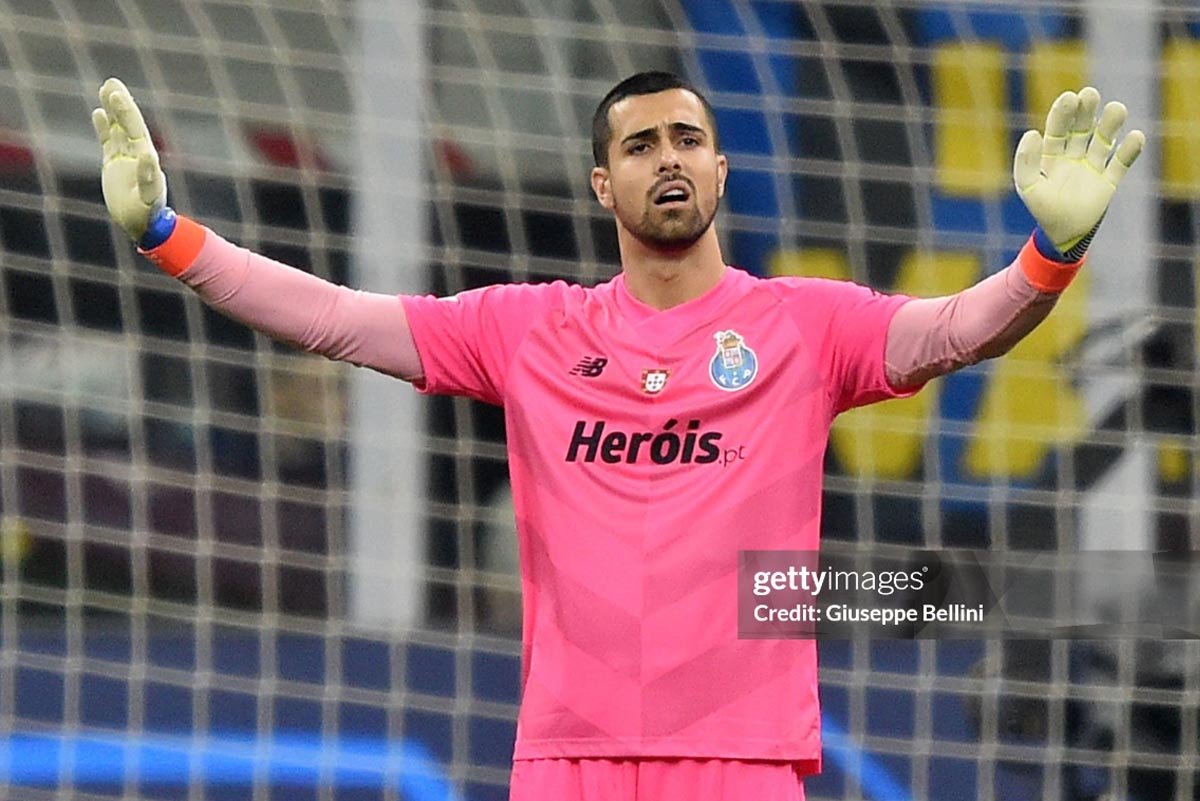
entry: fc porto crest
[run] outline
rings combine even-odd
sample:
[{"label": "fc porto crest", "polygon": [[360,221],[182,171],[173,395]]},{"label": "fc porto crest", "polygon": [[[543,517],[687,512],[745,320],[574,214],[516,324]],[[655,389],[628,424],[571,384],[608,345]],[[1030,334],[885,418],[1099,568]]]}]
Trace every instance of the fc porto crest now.
[{"label": "fc porto crest", "polygon": [[757,375],[758,369],[757,355],[745,343],[744,338],[735,331],[731,329],[717,332],[714,336],[717,344],[716,351],[709,365],[709,375],[715,386],[726,391],[738,391],[749,385]]}]

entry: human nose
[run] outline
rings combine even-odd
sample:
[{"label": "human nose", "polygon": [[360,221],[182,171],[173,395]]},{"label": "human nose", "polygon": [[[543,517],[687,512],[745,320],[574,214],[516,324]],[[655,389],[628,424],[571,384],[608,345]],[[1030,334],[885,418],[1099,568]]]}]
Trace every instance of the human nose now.
[{"label": "human nose", "polygon": [[658,168],[658,173],[672,173],[680,171],[682,167],[677,151],[671,143],[667,142],[660,149],[660,160]]}]

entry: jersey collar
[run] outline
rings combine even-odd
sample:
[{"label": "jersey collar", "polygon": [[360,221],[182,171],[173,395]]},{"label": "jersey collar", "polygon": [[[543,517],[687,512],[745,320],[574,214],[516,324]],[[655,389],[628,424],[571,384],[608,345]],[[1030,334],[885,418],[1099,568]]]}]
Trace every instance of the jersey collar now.
[{"label": "jersey collar", "polygon": [[727,265],[718,283],[699,297],[665,310],[656,309],[635,298],[627,287],[626,277],[623,271],[613,279],[615,304],[618,311],[628,322],[640,328],[646,327],[657,328],[664,325],[668,327],[674,319],[692,321],[705,318],[720,307],[737,292],[741,279],[749,275],[741,270]]}]

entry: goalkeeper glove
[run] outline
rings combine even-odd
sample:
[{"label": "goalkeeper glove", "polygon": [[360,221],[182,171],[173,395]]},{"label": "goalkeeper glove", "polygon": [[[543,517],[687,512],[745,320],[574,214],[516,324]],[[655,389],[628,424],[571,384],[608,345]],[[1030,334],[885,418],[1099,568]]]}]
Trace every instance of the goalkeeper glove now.
[{"label": "goalkeeper glove", "polygon": [[1018,144],[1014,162],[1014,179],[1017,191],[1039,226],[1034,240],[1044,256],[1073,263],[1082,259],[1120,182],[1143,148],[1146,136],[1139,130],[1131,131],[1113,151],[1117,135],[1126,118],[1127,110],[1121,102],[1109,102],[1096,120],[1101,97],[1096,88],[1086,87],[1078,93],[1065,91],[1054,102],[1047,117],[1044,137],[1035,130],[1026,131]]},{"label": "goalkeeper glove", "polygon": [[101,87],[99,93],[101,107],[92,111],[92,121],[102,149],[102,189],[105,202],[111,217],[142,249],[149,250],[163,243],[175,228],[175,214],[166,204],[167,193],[166,180],[144,119],[126,86],[117,78],[108,78]]}]

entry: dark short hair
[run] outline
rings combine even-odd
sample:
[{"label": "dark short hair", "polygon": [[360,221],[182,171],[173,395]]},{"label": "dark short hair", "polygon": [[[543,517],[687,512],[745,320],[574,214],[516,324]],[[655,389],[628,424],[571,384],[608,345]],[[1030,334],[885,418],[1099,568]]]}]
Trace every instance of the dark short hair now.
[{"label": "dark short hair", "polygon": [[635,74],[621,81],[608,92],[595,110],[592,126],[592,147],[595,166],[608,167],[608,147],[612,132],[608,116],[610,108],[619,101],[631,96],[652,94],[673,89],[684,89],[696,96],[702,103],[710,124],[715,148],[719,151],[719,143],[714,112],[706,97],[691,84],[674,74],[660,71],[649,71]]}]

